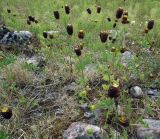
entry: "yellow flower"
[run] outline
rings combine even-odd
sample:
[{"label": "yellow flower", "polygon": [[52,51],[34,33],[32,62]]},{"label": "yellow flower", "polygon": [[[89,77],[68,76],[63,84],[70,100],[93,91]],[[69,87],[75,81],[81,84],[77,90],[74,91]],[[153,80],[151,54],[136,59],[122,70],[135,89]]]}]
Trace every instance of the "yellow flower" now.
[{"label": "yellow flower", "polygon": [[128,126],[129,125],[129,121],[126,115],[121,115],[119,118],[119,120],[120,124],[124,126]]},{"label": "yellow flower", "polygon": [[119,84],[117,83],[113,83],[113,87],[118,88],[119,86]]},{"label": "yellow flower", "polygon": [[90,105],[90,110],[94,111],[96,108],[96,106],[94,105]]},{"label": "yellow flower", "polygon": [[87,92],[85,90],[83,91],[79,94],[79,97],[84,98],[88,97],[87,96]]},{"label": "yellow flower", "polygon": [[9,110],[8,107],[3,107],[1,110],[2,113],[4,113],[8,111]]}]

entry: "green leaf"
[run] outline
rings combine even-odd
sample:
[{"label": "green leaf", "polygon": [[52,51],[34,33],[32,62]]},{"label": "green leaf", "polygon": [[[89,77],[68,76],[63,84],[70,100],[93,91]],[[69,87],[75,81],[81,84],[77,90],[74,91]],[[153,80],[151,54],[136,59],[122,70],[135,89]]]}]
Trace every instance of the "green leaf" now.
[{"label": "green leaf", "polygon": [[102,79],[106,81],[109,81],[109,76],[105,74]]},{"label": "green leaf", "polygon": [[109,90],[109,85],[103,84],[102,83],[102,87],[105,91]]},{"label": "green leaf", "polygon": [[87,92],[85,90],[83,91],[80,93],[79,92],[79,97],[82,98],[86,98],[87,96]]},{"label": "green leaf", "polygon": [[112,100],[108,98],[102,100],[100,100],[98,104],[98,107],[104,109],[106,109],[113,108],[113,104],[114,104],[113,100]]}]

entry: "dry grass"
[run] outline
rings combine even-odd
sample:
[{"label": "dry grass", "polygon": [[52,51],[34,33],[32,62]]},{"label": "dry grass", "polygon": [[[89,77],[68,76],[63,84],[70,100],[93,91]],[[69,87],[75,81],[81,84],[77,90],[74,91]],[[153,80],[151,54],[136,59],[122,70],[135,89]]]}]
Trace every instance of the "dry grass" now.
[{"label": "dry grass", "polygon": [[22,67],[21,62],[16,61],[16,62],[9,65],[4,69],[1,72],[1,74],[6,81],[10,84],[12,84],[16,83],[17,86],[23,86],[28,85],[32,83],[33,83],[34,78],[30,72],[23,68]]}]

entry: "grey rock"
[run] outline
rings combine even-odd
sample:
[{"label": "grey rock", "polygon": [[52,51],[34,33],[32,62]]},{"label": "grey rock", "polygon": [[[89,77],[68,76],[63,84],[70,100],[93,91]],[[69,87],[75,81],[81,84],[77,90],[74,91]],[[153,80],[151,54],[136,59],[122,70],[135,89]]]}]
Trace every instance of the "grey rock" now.
[{"label": "grey rock", "polygon": [[38,60],[36,56],[33,56],[33,57],[25,59],[23,60],[27,62],[27,64],[31,64],[36,65],[38,64]]},{"label": "grey rock", "polygon": [[51,30],[46,32],[49,34],[58,34],[59,32],[60,31],[55,31]]},{"label": "grey rock", "polygon": [[136,133],[137,131],[137,135],[138,139],[144,139],[148,138],[155,139],[159,139],[160,137],[160,120],[147,119],[143,119],[143,121],[145,124],[146,126],[147,124],[147,128],[143,127],[144,126],[138,127]]},{"label": "grey rock", "polygon": [[5,35],[9,32],[11,31],[6,27],[2,25],[1,27],[0,25],[0,40],[2,40]]},{"label": "grey rock", "polygon": [[89,110],[88,104],[86,103],[84,104],[83,104],[79,106],[81,110],[85,111],[83,112],[88,112]]},{"label": "grey rock", "polygon": [[84,76],[88,78],[89,79],[91,79],[99,75],[98,74],[98,73],[95,65],[93,64],[87,64],[85,67],[84,72]]},{"label": "grey rock", "polygon": [[42,112],[40,111],[36,111],[32,113],[32,116],[35,117],[41,117],[42,116]]},{"label": "grey rock", "polygon": [[137,135],[137,139],[160,139],[160,129],[157,129],[153,128],[155,129],[149,128],[138,128],[136,132],[138,133],[136,133]]},{"label": "grey rock", "polygon": [[57,109],[55,113],[55,116],[62,116],[64,113],[65,112],[61,109]]},{"label": "grey rock", "polygon": [[127,66],[130,61],[132,61],[133,57],[134,57],[132,53],[129,51],[125,51],[122,55],[121,61],[124,66]]},{"label": "grey rock", "polygon": [[53,98],[55,100],[61,95],[57,92],[54,92],[50,90],[46,90],[45,97],[46,98],[51,99],[49,98]]},{"label": "grey rock", "polygon": [[70,96],[75,94],[77,88],[77,84],[74,82],[70,83],[72,84],[67,85],[64,87],[64,91]]},{"label": "grey rock", "polygon": [[33,118],[37,117],[37,118],[42,116],[42,112],[43,113],[41,110],[35,109],[33,109],[31,110],[26,113],[27,117],[33,116],[32,117],[32,118],[35,117]]},{"label": "grey rock", "polygon": [[46,98],[40,98],[38,102],[39,104],[40,105],[44,105],[48,104],[53,101],[55,101],[55,97],[50,97]]},{"label": "grey rock", "polygon": [[91,109],[89,108],[87,103],[80,105],[80,108],[83,112],[84,110],[84,118],[86,118],[89,124],[93,124],[94,125],[98,124],[98,121],[100,121],[100,117],[102,113],[101,110],[102,109],[97,109],[93,111],[89,110]]},{"label": "grey rock", "polygon": [[147,119],[143,119],[143,122],[147,124],[149,128],[157,128],[158,129],[159,128],[160,130],[160,120]]},{"label": "grey rock", "polygon": [[111,129],[112,134],[112,138],[115,139],[120,139],[121,137],[120,136],[120,132],[119,132],[116,130],[111,128],[110,131]]},{"label": "grey rock", "polygon": [[88,71],[93,71],[93,73],[96,69],[95,65],[93,64],[88,64],[85,66],[85,70]]},{"label": "grey rock", "polygon": [[120,33],[116,30],[109,30],[110,37],[112,37],[112,39],[116,39],[117,38],[117,34]]},{"label": "grey rock", "polygon": [[146,90],[146,94],[150,96],[157,96],[158,94],[158,89],[153,89],[149,88],[151,89]]},{"label": "grey rock", "polygon": [[53,92],[50,90],[46,89],[46,92],[43,94],[39,94],[37,101],[40,106],[45,106],[43,105],[47,106],[48,104],[48,106],[52,104],[50,103],[53,102],[57,100],[59,98],[60,94],[57,92]]},{"label": "grey rock", "polygon": [[7,27],[3,26],[1,26],[0,29],[0,43],[3,47],[4,48],[12,48],[10,47],[15,46],[19,49],[22,49],[27,47],[31,42],[30,42],[32,38],[32,33],[28,31],[10,31]]},{"label": "grey rock", "polygon": [[130,91],[130,95],[134,98],[142,98],[144,94],[142,90],[139,86],[133,86],[135,87],[131,87],[129,93]]},{"label": "grey rock", "polygon": [[30,38],[32,37],[32,33],[28,31],[18,31],[20,32],[15,31],[13,35],[18,37],[26,41]]},{"label": "grey rock", "polygon": [[93,114],[93,116],[88,119],[89,124],[98,125],[102,114],[101,109],[97,109],[92,112]]},{"label": "grey rock", "polygon": [[[63,135],[63,139],[107,139],[108,137],[107,133],[104,130],[97,126],[84,123],[80,122],[74,122],[76,123],[72,123],[67,130],[64,131]],[[93,133],[89,133],[90,130]]]},{"label": "grey rock", "polygon": [[85,118],[91,118],[95,117],[94,113],[92,112],[85,112],[84,115]]},{"label": "grey rock", "polygon": [[33,55],[35,56],[29,57],[19,57],[18,59],[19,61],[26,62],[28,64],[34,65],[40,68],[44,67],[46,64],[46,63],[45,59],[41,56]]},{"label": "grey rock", "polygon": [[89,124],[95,125],[98,125],[99,124],[99,120],[97,118],[93,117],[91,118],[87,121]]}]

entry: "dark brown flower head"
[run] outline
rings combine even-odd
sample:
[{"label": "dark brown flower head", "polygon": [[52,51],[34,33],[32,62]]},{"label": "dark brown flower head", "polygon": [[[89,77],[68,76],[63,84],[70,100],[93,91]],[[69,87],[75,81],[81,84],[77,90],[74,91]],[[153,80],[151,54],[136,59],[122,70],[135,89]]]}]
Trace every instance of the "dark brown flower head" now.
[{"label": "dark brown flower head", "polygon": [[35,20],[35,23],[38,24],[38,20]]},{"label": "dark brown flower head", "polygon": [[122,17],[124,9],[123,11],[123,8],[119,7],[116,12],[116,18],[119,19]]},{"label": "dark brown flower head", "polygon": [[146,27],[144,30],[144,34],[145,32],[147,34],[149,31],[148,27],[147,29]]},{"label": "dark brown flower head", "polygon": [[43,33],[43,37],[46,38],[48,37],[48,34],[45,30]]},{"label": "dark brown flower head", "polygon": [[83,39],[85,34],[83,30],[80,30],[78,34],[78,38],[81,39]]},{"label": "dark brown flower head", "polygon": [[59,11],[54,11],[53,14],[54,12],[54,17],[57,19],[61,18],[60,17]]},{"label": "dark brown flower head", "polygon": [[128,20],[128,16],[127,15],[123,15],[122,20],[123,21],[127,21]]},{"label": "dark brown flower head", "polygon": [[124,47],[123,46],[120,50],[121,53],[123,53],[128,50]]},{"label": "dark brown flower head", "polygon": [[128,15],[128,11],[126,9],[123,13],[123,15],[129,16]]},{"label": "dark brown flower head", "polygon": [[124,21],[126,20],[122,20],[122,24],[129,24],[131,22],[128,20]]},{"label": "dark brown flower head", "polygon": [[68,24],[66,30],[67,28],[67,31],[68,35],[72,35],[73,33],[73,28],[72,24]]},{"label": "dark brown flower head", "polygon": [[120,90],[118,85],[114,85],[110,86],[110,87],[108,91],[108,96],[111,98],[118,98],[120,95]]},{"label": "dark brown flower head", "polygon": [[97,8],[97,13],[100,13],[101,11],[101,7],[99,5]]},{"label": "dark brown flower head", "polygon": [[112,43],[115,43],[116,39],[117,38],[113,38],[112,41]]},{"label": "dark brown flower head", "polygon": [[124,126],[125,127],[129,126],[129,120],[126,115],[122,115],[120,116],[119,116],[118,120],[120,125]]},{"label": "dark brown flower head", "polygon": [[107,17],[109,18],[107,18],[108,22],[111,22],[111,18]]},{"label": "dark brown flower head", "polygon": [[70,13],[70,7],[67,5],[65,5],[65,13],[68,14]]},{"label": "dark brown flower head", "polygon": [[117,26],[116,21],[113,25],[113,29],[114,28]]},{"label": "dark brown flower head", "polygon": [[109,36],[109,40],[111,41],[112,40],[112,36]]},{"label": "dark brown flower head", "polygon": [[49,34],[49,38],[52,39],[54,38],[54,35],[53,34]]},{"label": "dark brown flower head", "polygon": [[153,29],[154,25],[154,20],[149,20],[147,26],[147,27],[149,30]]},{"label": "dark brown flower head", "polygon": [[77,56],[81,56],[81,49],[80,48],[76,46],[74,49],[75,52]]},{"label": "dark brown flower head", "polygon": [[92,12],[90,8],[87,8],[88,15],[89,14],[93,13]]},{"label": "dark brown flower head", "polygon": [[29,20],[27,20],[27,24],[30,25],[31,25],[31,21]]},{"label": "dark brown flower head", "polygon": [[101,31],[100,34],[100,38],[102,43],[105,43],[107,40],[108,36],[108,32],[106,31]]},{"label": "dark brown flower head", "polygon": [[29,21],[35,22],[33,21],[35,21],[35,17],[31,16],[28,16]]},{"label": "dark brown flower head", "polygon": [[1,115],[4,117],[2,118],[9,119],[12,117],[12,109],[7,107],[3,107],[1,110]]},{"label": "dark brown flower head", "polygon": [[6,12],[11,13],[11,10],[9,9],[6,10],[8,11]]}]

